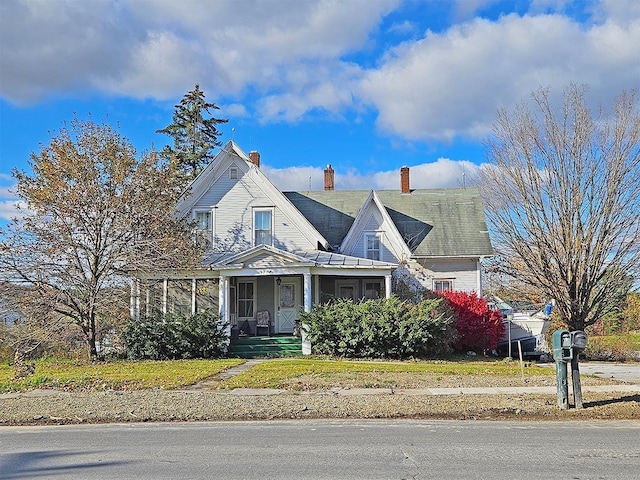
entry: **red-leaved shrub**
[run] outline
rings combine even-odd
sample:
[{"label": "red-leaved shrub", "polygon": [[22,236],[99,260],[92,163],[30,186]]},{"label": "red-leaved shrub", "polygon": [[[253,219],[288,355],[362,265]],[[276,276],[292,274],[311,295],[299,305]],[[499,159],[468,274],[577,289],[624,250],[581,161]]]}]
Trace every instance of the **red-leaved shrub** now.
[{"label": "red-leaved shrub", "polygon": [[472,350],[476,351],[495,349],[504,333],[504,326],[501,312],[497,310],[490,310],[487,305],[486,299],[477,297],[474,293],[469,293],[457,291],[442,293],[456,314],[455,328],[457,332],[457,339],[453,346],[457,351]]}]

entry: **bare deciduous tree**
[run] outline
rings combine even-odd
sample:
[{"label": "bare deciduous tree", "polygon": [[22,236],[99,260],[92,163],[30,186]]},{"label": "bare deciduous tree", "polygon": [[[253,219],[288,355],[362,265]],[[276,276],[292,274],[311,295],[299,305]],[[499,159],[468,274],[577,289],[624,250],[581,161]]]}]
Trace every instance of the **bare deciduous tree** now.
[{"label": "bare deciduous tree", "polygon": [[501,259],[502,273],[537,289],[543,294],[556,299],[558,312],[571,329],[581,329],[593,323],[620,304],[640,270],[640,115],[636,93],[623,93],[616,99],[611,112],[590,110],[585,99],[586,87],[571,85],[565,90],[562,105],[555,109],[548,88],[532,93],[532,105],[521,104],[513,111],[499,110],[493,133],[487,143],[490,167],[484,169],[480,179],[487,208],[487,218],[492,229],[494,246]]},{"label": "bare deciduous tree", "polygon": [[19,196],[29,206],[23,217],[14,220],[0,238],[0,278],[28,286],[30,310],[46,309],[77,324],[84,335],[89,355],[92,359],[97,357],[96,334],[101,319],[122,311],[128,285],[127,274],[133,270],[177,268],[193,265],[201,254],[192,240],[189,225],[175,218],[174,207],[176,203],[175,172],[159,161],[154,153],[144,154],[138,159],[132,145],[107,125],[73,119],[69,129],[65,128],[36,154],[32,154],[30,165],[33,173],[14,171]]}]

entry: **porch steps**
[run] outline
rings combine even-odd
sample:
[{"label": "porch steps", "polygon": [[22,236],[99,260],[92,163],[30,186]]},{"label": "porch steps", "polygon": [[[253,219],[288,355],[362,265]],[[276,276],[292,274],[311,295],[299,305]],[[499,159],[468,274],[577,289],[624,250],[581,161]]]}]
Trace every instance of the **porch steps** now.
[{"label": "porch steps", "polygon": [[247,358],[270,357],[280,357],[302,355],[302,342],[299,337],[291,336],[246,336],[231,340],[229,348],[228,356],[233,357]]}]

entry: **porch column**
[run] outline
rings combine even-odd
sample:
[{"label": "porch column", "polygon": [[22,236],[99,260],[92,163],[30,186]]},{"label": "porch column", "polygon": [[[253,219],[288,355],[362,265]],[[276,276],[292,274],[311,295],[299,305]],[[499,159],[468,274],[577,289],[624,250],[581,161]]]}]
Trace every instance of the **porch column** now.
[{"label": "porch column", "polygon": [[196,279],[194,278],[192,279],[191,292],[191,312],[193,316],[196,312]]},{"label": "porch column", "polygon": [[304,311],[308,313],[311,309],[312,302],[311,279],[311,273],[303,273],[304,283]]},{"label": "porch column", "polygon": [[141,284],[140,279],[136,278],[134,281],[135,289],[135,319],[138,320],[140,319],[140,306],[141,288]]},{"label": "porch column", "polygon": [[168,280],[166,277],[163,281],[163,287],[162,308],[162,313],[165,314],[167,313],[168,297]]},{"label": "porch column", "polygon": [[390,298],[390,297],[392,293],[392,276],[393,275],[389,274],[385,276],[385,298]]},{"label": "porch column", "polygon": [[136,320],[136,314],[135,289],[135,280],[133,277],[130,281],[130,317],[132,320]]},{"label": "porch column", "polygon": [[476,288],[478,298],[482,298],[483,293],[482,290],[482,281],[481,262],[480,258],[477,262],[476,267],[477,271],[477,290]]},{"label": "porch column", "polygon": [[[304,300],[303,300],[305,312],[310,312],[312,304],[311,291],[311,273],[303,273],[303,280],[304,286],[303,290],[304,294]],[[311,345],[310,340],[309,342],[305,333],[305,328],[301,328],[302,348],[302,352],[305,356],[311,354]]]},{"label": "porch column", "polygon": [[229,277],[220,274],[219,281],[219,312],[222,322],[226,325],[225,330],[226,335],[230,338],[231,334],[231,326],[229,320],[230,320],[228,304],[229,304]]},{"label": "porch column", "polygon": [[320,298],[320,275],[316,275],[312,277],[313,279],[313,297],[315,298],[315,302],[316,304],[320,303],[321,299]]}]

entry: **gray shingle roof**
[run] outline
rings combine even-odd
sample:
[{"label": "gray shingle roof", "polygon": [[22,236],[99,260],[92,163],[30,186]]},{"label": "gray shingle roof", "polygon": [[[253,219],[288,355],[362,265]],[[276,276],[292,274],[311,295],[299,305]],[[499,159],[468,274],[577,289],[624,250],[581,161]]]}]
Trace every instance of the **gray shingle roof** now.
[{"label": "gray shingle roof", "polygon": [[[487,229],[482,200],[477,188],[457,189],[414,190],[408,195],[395,190],[375,191],[415,257],[444,256],[479,256],[492,254],[492,249]],[[337,246],[341,243],[370,192],[365,190],[352,191],[336,190],[332,191],[283,192],[294,205],[332,245]]]}]

